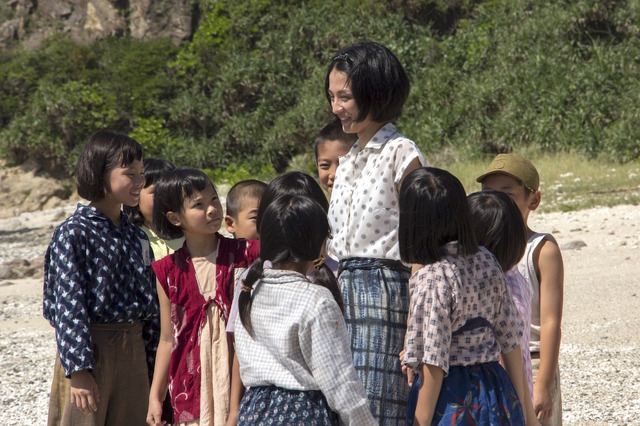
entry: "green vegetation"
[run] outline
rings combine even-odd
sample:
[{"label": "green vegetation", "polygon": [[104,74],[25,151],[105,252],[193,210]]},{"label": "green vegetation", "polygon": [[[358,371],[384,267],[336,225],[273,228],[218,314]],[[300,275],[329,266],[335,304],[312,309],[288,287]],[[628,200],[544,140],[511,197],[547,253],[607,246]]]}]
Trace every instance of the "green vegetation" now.
[{"label": "green vegetation", "polygon": [[72,171],[79,148],[95,129],[106,127],[132,135],[144,145],[147,155],[163,156],[175,163],[208,169],[220,180],[230,180],[243,176],[268,176],[310,159],[313,137],[329,117],[323,90],[327,60],[341,47],[365,38],[387,44],[405,65],[412,81],[412,91],[398,129],[417,142],[433,166],[455,165],[460,160],[483,163],[496,152],[519,150],[538,156],[553,152],[571,153],[572,165],[632,162],[640,158],[640,3],[628,0],[579,0],[570,2],[545,0],[431,0],[344,1],[192,0],[199,13],[198,28],[191,41],[175,47],[168,39],[144,42],[123,38],[106,39],[89,46],[77,46],[62,35],[50,39],[36,51],[18,50],[0,52],[0,156],[15,164],[31,157],[47,168]]},{"label": "green vegetation", "polygon": [[[529,157],[536,167],[541,177],[540,188],[542,199],[538,212],[573,211],[601,206],[610,207],[621,204],[640,204],[640,166],[637,162],[622,164],[610,161],[596,160],[587,160],[581,155],[573,153],[556,153],[554,154],[538,154]],[[470,160],[463,162],[457,162],[442,166],[460,179],[468,193],[479,191],[482,187],[474,180],[486,169],[490,160]]]}]

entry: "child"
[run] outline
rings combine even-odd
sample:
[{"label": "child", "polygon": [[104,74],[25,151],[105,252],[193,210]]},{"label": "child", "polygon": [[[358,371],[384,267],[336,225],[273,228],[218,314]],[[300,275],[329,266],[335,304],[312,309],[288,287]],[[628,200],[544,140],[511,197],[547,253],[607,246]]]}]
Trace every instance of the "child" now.
[{"label": "child", "polygon": [[238,182],[230,189],[227,195],[226,202],[227,209],[225,219],[225,223],[227,231],[236,238],[242,238],[252,240],[259,240],[259,235],[257,231],[256,220],[258,206],[263,193],[267,185],[263,182],[253,179]]},{"label": "child", "polygon": [[[261,244],[260,257],[250,268],[239,299],[240,321],[236,328],[236,345],[242,382],[249,387],[242,400],[238,425],[272,424],[277,425],[302,424],[338,425],[339,419],[346,425],[374,425],[364,390],[353,366],[343,314],[333,295],[324,286],[336,286],[335,279],[331,271],[323,264],[324,258],[321,253],[330,233],[325,211],[318,203],[307,197],[284,195],[271,202],[266,208],[261,222]],[[306,276],[315,268],[315,285]],[[263,268],[266,261],[272,263],[270,268]]]},{"label": "child", "polygon": [[160,175],[176,168],[168,161],[163,159],[153,158],[145,158],[143,162],[144,168],[145,185],[140,194],[140,201],[138,206],[123,206],[123,210],[127,215],[132,223],[138,226],[144,231],[148,238],[156,260],[160,259],[180,248],[184,241],[183,237],[171,240],[165,240],[159,237],[153,230],[153,212],[155,184]]},{"label": "child", "polygon": [[[519,343],[522,336],[522,321],[506,286],[501,268],[494,256],[484,248],[478,246],[470,223],[469,210],[463,186],[454,176],[443,170],[432,168],[422,168],[409,174],[403,183],[400,195],[400,221],[399,238],[401,255],[404,262],[424,265],[413,274],[410,281],[411,307],[403,364],[421,373],[421,382],[414,422],[420,425],[450,425],[462,420],[471,424],[495,425],[502,424],[523,425],[524,420],[520,401],[524,400],[524,382]],[[498,362],[500,354],[505,365],[504,369]]]},{"label": "child", "polygon": [[[327,213],[328,209],[328,202],[322,190],[315,180],[310,175],[296,171],[287,172],[274,178],[266,187],[260,199],[256,216],[256,226],[259,238],[260,230],[260,221],[266,209],[271,203],[275,199],[283,195],[299,195],[311,198],[320,204]],[[238,310],[238,300],[240,293],[241,282],[237,280],[227,328],[227,333],[234,333],[235,329],[235,322]]]},{"label": "child", "polygon": [[538,424],[532,404],[533,386],[531,364],[531,358],[528,345],[530,332],[531,318],[531,288],[517,268],[518,261],[522,258],[526,247],[526,227],[516,204],[506,193],[488,190],[469,195],[468,199],[472,224],[478,244],[490,251],[497,259],[505,275],[505,280],[524,324],[523,333],[523,338],[520,345],[523,365],[527,386],[525,386],[525,398],[522,402],[527,424]]},{"label": "child", "polygon": [[[283,195],[299,195],[308,197],[319,203],[326,213],[328,210],[328,203],[324,193],[315,180],[310,175],[296,171],[285,173],[275,178],[269,183],[260,200],[257,216],[257,229],[260,234],[260,223],[266,209],[275,199]],[[239,378],[239,365],[237,361],[237,357],[234,357],[232,386],[231,397],[231,416],[237,416],[241,399],[244,393],[244,387]],[[241,280],[237,280],[236,285],[236,289],[227,327],[227,332],[233,334],[235,330],[235,326],[238,310],[238,299],[241,292]],[[265,268],[269,267],[270,262],[266,261],[264,265]],[[242,279],[246,278],[246,271],[242,277]],[[333,289],[337,292],[337,288]]]},{"label": "child", "polygon": [[175,422],[204,425],[221,425],[226,422],[229,412],[230,370],[233,348],[227,338],[225,331],[233,288],[234,268],[245,267],[257,257],[258,245],[253,241],[228,239],[218,234],[223,218],[222,207],[212,182],[202,171],[186,168],[179,168],[166,173],[156,182],[153,222],[159,235],[168,238],[185,237],[185,243],[182,248],[152,265],[157,278],[158,296],[160,303],[161,335],[149,400],[147,422],[152,425],[161,424],[162,404],[169,385]]},{"label": "child", "polygon": [[397,357],[403,346],[408,314],[408,283],[410,269],[400,261],[397,236],[398,214],[398,193],[403,177],[426,162],[415,144],[398,133],[392,123],[399,118],[410,90],[410,82],[400,62],[385,46],[371,42],[361,42],[343,50],[331,59],[325,79],[325,92],[333,113],[341,122],[344,133],[357,134],[358,140],[342,160],[336,174],[331,197],[329,219],[334,237],[328,244],[329,255],[339,260],[338,282],[342,292],[355,367],[365,387],[373,414],[381,424],[396,424],[405,420],[406,403],[409,389]]},{"label": "child", "polygon": [[[75,213],[56,228],[45,256],[43,315],[55,329],[59,355],[56,360],[56,378],[61,368],[66,379],[52,387],[49,424],[78,425],[101,425],[144,424],[150,374],[158,336],[158,304],[150,265],[152,257],[147,236],[121,212],[122,205],[133,206],[138,204],[144,180],[141,146],[133,139],[121,134],[102,130],[91,135],[79,155],[75,176],[78,194],[89,201],[88,205],[79,204]],[[56,410],[59,392],[64,395],[61,408]]]},{"label": "child", "polygon": [[315,156],[318,175],[323,188],[331,195],[336,172],[339,164],[339,160],[347,154],[357,139],[357,133],[352,133],[348,134],[343,131],[341,121],[335,118],[331,123],[328,124],[320,131],[315,140]]},{"label": "child", "polygon": [[528,215],[539,207],[541,197],[539,189],[539,176],[535,167],[530,161],[515,153],[497,155],[487,169],[476,181],[481,182],[483,190],[492,189],[507,193],[517,204],[527,228],[527,246],[524,256],[519,263],[519,269],[533,290],[532,301],[531,334],[529,344],[532,361],[534,410],[543,425],[562,425],[561,385],[558,360],[561,337],[561,324],[563,300],[563,280],[564,270],[562,256],[557,243],[551,234],[536,233],[528,227]]}]

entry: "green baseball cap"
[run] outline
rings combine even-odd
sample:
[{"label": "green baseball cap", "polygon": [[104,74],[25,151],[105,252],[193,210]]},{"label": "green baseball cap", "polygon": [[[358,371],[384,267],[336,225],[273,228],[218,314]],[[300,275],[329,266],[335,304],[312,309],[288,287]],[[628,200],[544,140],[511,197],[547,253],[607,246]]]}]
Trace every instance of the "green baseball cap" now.
[{"label": "green baseball cap", "polygon": [[539,175],[534,165],[527,159],[515,153],[510,153],[506,154],[498,154],[492,161],[484,173],[475,180],[480,183],[489,175],[501,173],[512,177],[521,182],[528,189],[534,192],[539,189]]}]

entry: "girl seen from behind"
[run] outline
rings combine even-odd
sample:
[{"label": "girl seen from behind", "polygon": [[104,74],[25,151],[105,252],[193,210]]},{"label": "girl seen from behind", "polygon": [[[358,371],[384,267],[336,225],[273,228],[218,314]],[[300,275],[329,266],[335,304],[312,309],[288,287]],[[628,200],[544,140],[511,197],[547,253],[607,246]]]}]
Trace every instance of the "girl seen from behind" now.
[{"label": "girl seen from behind", "polygon": [[[421,374],[419,392],[414,425],[483,424],[500,424],[523,425],[524,419],[520,401],[524,400],[524,381],[519,343],[522,337],[523,324],[506,285],[500,265],[490,252],[477,244],[470,220],[467,199],[461,183],[447,171],[433,168],[422,168],[409,174],[403,182],[400,197],[400,220],[399,239],[403,261],[424,266],[414,272],[410,280],[411,307],[403,363]],[[497,362],[501,354],[505,368]]]},{"label": "girl seen from behind", "polygon": [[258,243],[253,241],[229,239],[218,234],[224,215],[216,190],[208,176],[197,169],[179,168],[166,173],[156,182],[153,222],[159,235],[169,239],[184,236],[185,245],[170,255],[152,264],[157,280],[158,296],[160,304],[161,334],[149,399],[147,422],[151,425],[161,425],[162,404],[169,386],[175,423],[191,425],[224,425],[229,415],[229,398],[233,349],[225,330],[232,296],[235,268],[246,267],[258,256]]},{"label": "girl seen from behind", "polygon": [[[349,425],[375,425],[363,387],[354,370],[343,314],[334,296],[328,288],[335,287],[335,276],[324,263],[323,249],[330,234],[325,210],[315,201],[307,197],[285,194],[269,203],[261,217],[260,229],[261,243],[260,257],[251,267],[243,283],[239,303],[240,320],[235,327],[236,348],[242,382],[249,387],[241,401],[238,425],[263,425],[314,424],[337,425],[340,421]],[[315,269],[314,284],[306,276]],[[271,268],[263,267],[266,262],[270,262]]]},{"label": "girl seen from behind", "polygon": [[43,313],[55,330],[59,355],[56,360],[56,377],[51,394],[49,424],[76,425],[103,425],[144,424],[150,376],[158,335],[158,305],[151,266],[152,256],[146,235],[121,212],[122,205],[133,206],[138,204],[144,181],[141,145],[124,135],[108,131],[98,131],[88,139],[78,159],[75,178],[79,196],[90,201],[88,205],[79,204],[75,213],[56,228],[45,256]]},{"label": "girl seen from behind", "polygon": [[365,387],[372,411],[381,424],[395,425],[405,419],[406,402],[409,390],[397,357],[403,348],[408,309],[408,281],[411,270],[400,261],[397,230],[398,218],[398,195],[401,182],[407,173],[425,164],[425,160],[416,145],[396,131],[393,122],[399,118],[410,90],[410,82],[399,60],[389,49],[377,43],[365,41],[346,48],[336,54],[330,61],[325,80],[326,96],[333,114],[340,120],[344,133],[357,134],[358,139],[346,155],[340,159],[333,184],[329,214],[334,237],[328,244],[329,256],[339,260],[338,281],[344,300],[345,316],[355,368]]},{"label": "girl seen from behind", "polygon": [[504,272],[506,282],[524,324],[521,346],[522,361],[526,382],[523,408],[527,424],[534,425],[538,423],[533,407],[533,384],[531,362],[531,356],[527,342],[529,341],[531,321],[531,301],[532,291],[525,279],[518,270],[518,263],[524,254],[527,242],[525,225],[517,205],[508,194],[497,191],[488,190],[469,194],[468,199],[472,224],[478,244],[483,246],[495,256]]}]

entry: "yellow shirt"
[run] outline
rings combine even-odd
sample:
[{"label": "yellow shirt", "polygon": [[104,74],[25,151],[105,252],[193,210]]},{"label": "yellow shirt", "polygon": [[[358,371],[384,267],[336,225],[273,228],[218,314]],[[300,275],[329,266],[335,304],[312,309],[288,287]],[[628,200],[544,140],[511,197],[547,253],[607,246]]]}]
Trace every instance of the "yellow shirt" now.
[{"label": "yellow shirt", "polygon": [[179,238],[171,240],[165,240],[161,238],[152,230],[144,225],[141,225],[140,228],[144,231],[147,236],[149,240],[152,251],[153,251],[155,260],[159,260],[168,255],[173,253],[177,249],[181,248],[184,242],[184,237]]}]

